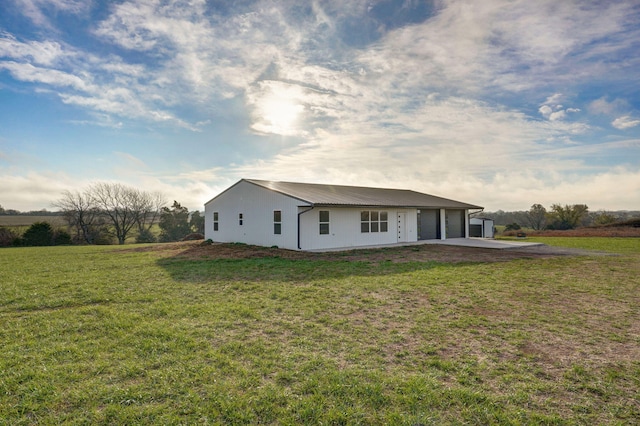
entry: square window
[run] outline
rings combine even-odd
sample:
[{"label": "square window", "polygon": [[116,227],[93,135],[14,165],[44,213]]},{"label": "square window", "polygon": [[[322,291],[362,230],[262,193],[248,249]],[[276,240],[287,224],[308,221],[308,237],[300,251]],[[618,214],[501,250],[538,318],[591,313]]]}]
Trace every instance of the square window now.
[{"label": "square window", "polygon": [[388,232],[388,212],[384,211],[361,211],[361,233],[367,233]]},{"label": "square window", "polygon": [[321,223],[319,227],[319,233],[322,234],[329,234],[329,224],[327,223]]},{"label": "square window", "polygon": [[322,222],[329,222],[329,211],[319,211],[319,221]]}]

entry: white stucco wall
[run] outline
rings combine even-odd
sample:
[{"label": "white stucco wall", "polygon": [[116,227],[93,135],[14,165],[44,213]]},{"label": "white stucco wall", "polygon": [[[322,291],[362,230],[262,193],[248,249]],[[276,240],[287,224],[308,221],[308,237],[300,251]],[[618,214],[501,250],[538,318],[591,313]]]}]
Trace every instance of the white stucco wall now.
[{"label": "white stucco wall", "polygon": [[[301,248],[305,250],[339,248],[345,248],[363,246],[394,244],[398,242],[410,242],[417,241],[417,209],[411,209],[357,208],[333,208],[317,207],[301,215]],[[386,211],[388,215],[388,232],[361,233],[361,212],[364,210]],[[321,235],[319,231],[319,211],[329,211],[330,217],[330,234]],[[398,224],[398,214],[405,215],[403,241],[399,241]]]},{"label": "white stucco wall", "polygon": [[[297,249],[297,217],[298,205],[302,204],[300,201],[245,181],[241,181],[205,205],[205,238],[218,242],[238,242],[266,246],[277,246],[281,248]],[[274,227],[273,214],[274,210],[280,210],[282,214],[281,235],[274,234]],[[218,231],[214,231],[213,222],[213,212],[218,212]],[[239,224],[239,213],[243,214],[243,225]]]}]

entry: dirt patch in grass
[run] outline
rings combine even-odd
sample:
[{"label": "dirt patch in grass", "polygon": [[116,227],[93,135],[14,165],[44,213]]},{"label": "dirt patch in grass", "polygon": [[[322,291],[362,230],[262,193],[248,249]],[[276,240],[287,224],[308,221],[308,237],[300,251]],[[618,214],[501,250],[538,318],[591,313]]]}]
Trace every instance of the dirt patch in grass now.
[{"label": "dirt patch in grass", "polygon": [[543,245],[523,248],[505,249],[490,249],[429,244],[387,248],[365,249],[359,249],[335,252],[306,252],[241,244],[217,243],[208,245],[198,241],[189,241],[176,243],[168,243],[129,249],[125,249],[140,252],[159,252],[164,256],[179,257],[195,260],[216,259],[236,259],[277,258],[297,260],[348,261],[357,261],[377,263],[384,262],[427,262],[432,261],[448,263],[479,262],[497,262],[528,258],[549,258],[561,256],[572,256],[590,254],[605,254],[591,251],[547,246]]}]

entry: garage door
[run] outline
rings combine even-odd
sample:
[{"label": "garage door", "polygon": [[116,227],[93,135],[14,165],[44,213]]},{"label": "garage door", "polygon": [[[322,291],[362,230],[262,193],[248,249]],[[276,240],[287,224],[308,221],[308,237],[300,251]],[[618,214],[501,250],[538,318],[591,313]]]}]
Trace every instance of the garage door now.
[{"label": "garage door", "polygon": [[419,233],[418,240],[440,239],[441,235],[440,228],[440,210],[433,210],[420,210],[419,213],[418,224],[419,222]]},{"label": "garage door", "polygon": [[464,210],[446,210],[446,238],[465,238],[464,215]]}]

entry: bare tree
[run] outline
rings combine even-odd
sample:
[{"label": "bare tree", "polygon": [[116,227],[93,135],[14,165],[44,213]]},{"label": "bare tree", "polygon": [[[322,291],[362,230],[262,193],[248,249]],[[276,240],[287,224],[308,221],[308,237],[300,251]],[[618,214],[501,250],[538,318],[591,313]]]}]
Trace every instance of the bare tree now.
[{"label": "bare tree", "polygon": [[165,206],[166,202],[163,196],[160,192],[141,192],[140,195],[139,205],[140,213],[137,223],[138,233],[141,234],[150,232],[153,225],[158,222],[163,207]]},{"label": "bare tree", "polygon": [[544,228],[546,221],[547,212],[545,207],[540,204],[533,204],[530,209],[526,214],[526,217],[529,224],[534,230],[540,230]]},{"label": "bare tree", "polygon": [[114,232],[119,244],[124,244],[127,238],[134,227],[142,222],[146,227],[148,223],[147,217],[152,209],[154,204],[159,202],[160,197],[146,192],[117,183],[112,183],[100,182],[91,185],[88,191],[92,201],[108,219],[112,226]]},{"label": "bare tree", "polygon": [[94,244],[96,235],[100,232],[100,228],[103,224],[101,217],[101,212],[93,201],[89,193],[76,191],[74,192],[68,191],[64,191],[61,198],[52,204],[63,212],[63,216],[70,228],[75,229],[75,241],[83,241],[89,244]]}]

